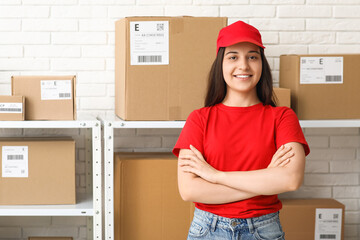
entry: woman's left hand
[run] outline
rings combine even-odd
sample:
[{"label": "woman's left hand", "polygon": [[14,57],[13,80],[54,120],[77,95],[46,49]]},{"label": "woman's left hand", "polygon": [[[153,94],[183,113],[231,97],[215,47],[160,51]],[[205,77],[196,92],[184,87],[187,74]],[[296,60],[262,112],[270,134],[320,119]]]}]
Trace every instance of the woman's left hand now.
[{"label": "woman's left hand", "polygon": [[207,181],[212,183],[216,183],[217,181],[217,177],[221,172],[212,167],[211,165],[207,163],[200,151],[199,151],[194,147],[190,144],[190,149],[193,153],[194,154],[190,154],[179,157],[179,167],[180,167],[182,171],[192,173],[202,178]]}]

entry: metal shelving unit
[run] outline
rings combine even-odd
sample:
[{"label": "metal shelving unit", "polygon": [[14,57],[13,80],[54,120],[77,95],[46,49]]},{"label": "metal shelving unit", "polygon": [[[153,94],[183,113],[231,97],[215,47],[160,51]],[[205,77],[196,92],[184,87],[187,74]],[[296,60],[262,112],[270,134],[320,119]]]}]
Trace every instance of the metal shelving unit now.
[{"label": "metal shelving unit", "polygon": [[[114,129],[139,128],[182,128],[186,121],[124,121],[114,115],[111,116],[99,117],[104,127],[104,170],[105,174],[104,183],[104,193],[105,201],[104,205],[105,213],[104,215],[105,219],[105,227],[104,231],[106,240],[114,240],[114,188],[113,190],[114,183]],[[317,128],[360,127],[360,120],[301,120],[300,124],[302,128]]]},{"label": "metal shelving unit", "polygon": [[78,120],[70,121],[0,121],[0,128],[15,129],[26,129],[30,128],[37,129],[52,129],[61,128],[65,129],[70,128],[86,129],[85,133],[86,145],[85,143],[86,177],[86,188],[85,193],[79,194],[77,192],[77,203],[73,205],[12,205],[0,206],[0,216],[84,216],[88,217],[87,221],[88,235],[88,239],[94,239],[98,240],[102,239],[102,180],[102,170],[101,137],[101,122],[90,116],[80,116]]},{"label": "metal shelving unit", "polygon": [[111,116],[103,117],[98,118],[102,121],[104,128],[104,170],[105,174],[104,183],[104,195],[105,201],[104,205],[105,213],[104,215],[105,219],[105,227],[104,231],[106,240],[114,240],[114,176],[113,177],[114,170],[114,129],[139,128],[183,128],[185,121],[124,121],[114,115]]}]

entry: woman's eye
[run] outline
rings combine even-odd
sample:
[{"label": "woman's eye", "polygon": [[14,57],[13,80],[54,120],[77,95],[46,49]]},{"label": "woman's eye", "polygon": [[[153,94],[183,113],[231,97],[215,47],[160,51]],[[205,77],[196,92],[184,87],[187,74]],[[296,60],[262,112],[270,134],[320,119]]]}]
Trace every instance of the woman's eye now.
[{"label": "woman's eye", "polygon": [[256,56],[250,56],[249,59],[254,60],[258,59],[257,58]]},{"label": "woman's eye", "polygon": [[235,57],[237,56],[230,56],[229,59],[234,60],[238,59]]}]

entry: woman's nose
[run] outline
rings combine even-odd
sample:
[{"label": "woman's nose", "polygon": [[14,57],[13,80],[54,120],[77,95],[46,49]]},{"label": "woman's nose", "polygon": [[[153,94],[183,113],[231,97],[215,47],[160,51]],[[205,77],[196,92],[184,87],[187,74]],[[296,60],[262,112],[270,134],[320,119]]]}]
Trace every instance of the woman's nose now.
[{"label": "woman's nose", "polygon": [[242,70],[246,70],[249,69],[249,65],[246,59],[244,58],[240,58],[238,62],[238,69]]}]

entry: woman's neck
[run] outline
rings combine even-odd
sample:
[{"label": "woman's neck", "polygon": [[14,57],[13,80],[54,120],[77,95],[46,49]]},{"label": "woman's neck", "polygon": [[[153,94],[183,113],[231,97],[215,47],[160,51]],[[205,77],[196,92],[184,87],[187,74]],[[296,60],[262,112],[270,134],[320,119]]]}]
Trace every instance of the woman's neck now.
[{"label": "woman's neck", "polygon": [[222,103],[227,106],[238,107],[247,107],[255,105],[261,102],[257,96],[255,91],[255,94],[241,94],[237,93],[235,94],[231,94],[227,93]]}]

